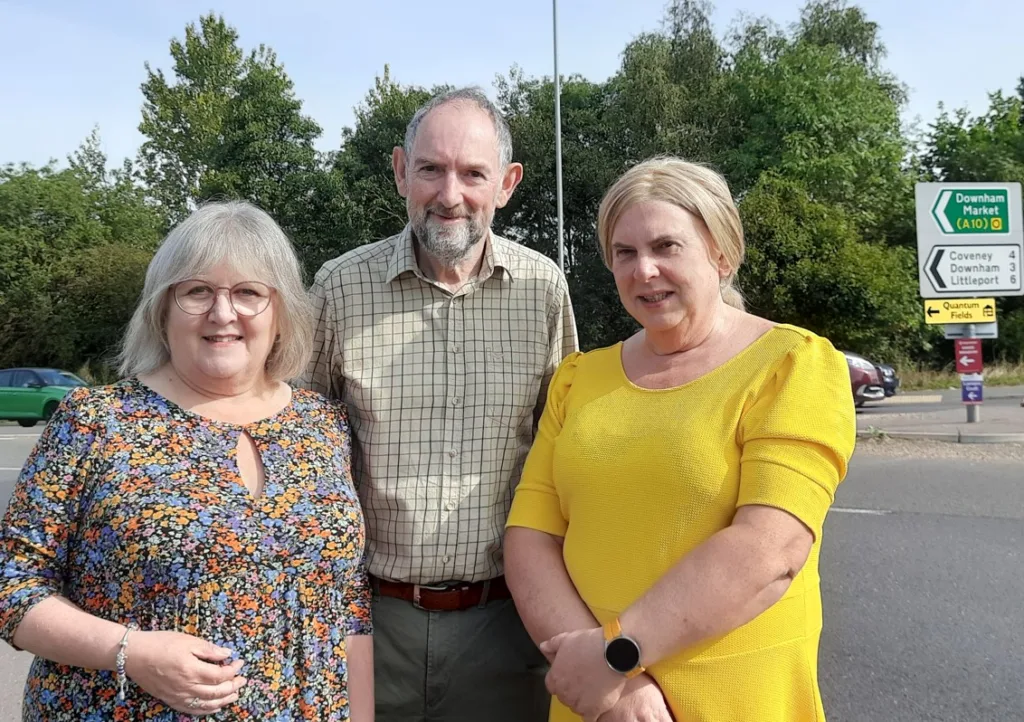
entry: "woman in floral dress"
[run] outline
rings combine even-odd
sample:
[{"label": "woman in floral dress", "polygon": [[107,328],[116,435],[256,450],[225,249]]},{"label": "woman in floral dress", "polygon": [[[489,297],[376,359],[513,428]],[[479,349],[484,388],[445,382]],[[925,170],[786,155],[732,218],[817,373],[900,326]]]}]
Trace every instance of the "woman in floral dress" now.
[{"label": "woman in floral dress", "polygon": [[88,720],[170,720],[214,714],[221,720],[372,720],[372,646],[369,591],[363,563],[364,523],[350,473],[350,435],[344,407],[286,383],[305,367],[312,344],[311,318],[297,260],[288,239],[265,213],[243,202],[205,205],[171,232],[150,264],[141,301],[128,328],[121,357],[124,380],[109,386],[77,389],[66,397],[25,463],[0,532],[0,638],[36,655],[25,688],[23,720],[56,722]]}]

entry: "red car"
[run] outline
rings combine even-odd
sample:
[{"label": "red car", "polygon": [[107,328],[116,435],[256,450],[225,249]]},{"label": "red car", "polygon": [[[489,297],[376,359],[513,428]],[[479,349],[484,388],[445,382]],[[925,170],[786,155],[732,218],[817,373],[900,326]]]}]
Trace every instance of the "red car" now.
[{"label": "red car", "polygon": [[883,379],[877,367],[870,361],[856,354],[849,352],[844,352],[847,361],[851,379],[852,394],[857,407],[861,407],[866,401],[876,401],[883,400],[886,396]]}]

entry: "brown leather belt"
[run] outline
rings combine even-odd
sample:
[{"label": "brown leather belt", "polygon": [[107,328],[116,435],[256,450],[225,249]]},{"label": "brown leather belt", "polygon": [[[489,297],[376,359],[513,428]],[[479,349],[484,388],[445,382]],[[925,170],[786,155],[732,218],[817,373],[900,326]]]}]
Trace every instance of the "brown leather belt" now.
[{"label": "brown leather belt", "polygon": [[488,601],[512,599],[504,577],[473,583],[458,583],[448,586],[432,586],[390,581],[371,577],[373,588],[383,596],[400,599],[410,602],[416,607],[428,611],[460,611],[484,604]]}]

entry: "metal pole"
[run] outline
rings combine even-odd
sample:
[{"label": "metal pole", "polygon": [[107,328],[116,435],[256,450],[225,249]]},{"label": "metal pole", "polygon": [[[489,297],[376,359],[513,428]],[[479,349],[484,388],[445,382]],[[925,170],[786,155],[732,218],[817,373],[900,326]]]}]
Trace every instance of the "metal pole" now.
[{"label": "metal pole", "polygon": [[[980,420],[980,404],[970,404],[966,406],[967,412],[967,423],[978,423]],[[966,324],[965,338],[974,338],[976,334],[976,329],[974,323]]]},{"label": "metal pole", "polygon": [[558,266],[564,275],[565,268],[563,205],[562,168],[561,129],[560,94],[561,87],[558,66],[557,4],[557,0],[552,0],[553,22],[554,90],[555,126],[556,166],[557,229],[558,247]]}]

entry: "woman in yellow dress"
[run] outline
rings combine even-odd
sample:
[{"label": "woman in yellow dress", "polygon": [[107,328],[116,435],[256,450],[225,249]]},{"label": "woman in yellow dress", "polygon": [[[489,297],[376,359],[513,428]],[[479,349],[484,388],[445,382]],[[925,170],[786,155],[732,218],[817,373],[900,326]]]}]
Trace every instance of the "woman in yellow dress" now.
[{"label": "woman in yellow dress", "polygon": [[552,663],[546,683],[554,696],[550,720],[678,720],[682,722],[797,722],[825,720],[817,678],[817,656],[822,620],[818,567],[823,522],[855,446],[855,416],[846,361],[828,340],[795,326],[774,323],[746,312],[733,280],[745,254],[739,215],[724,178],[705,167],[672,158],[656,158],[632,168],[611,187],[602,202],[597,226],[601,248],[623,304],[643,329],[622,343],[565,358],[551,384],[547,405],[513,502],[505,543],[506,578],[531,636]]}]

